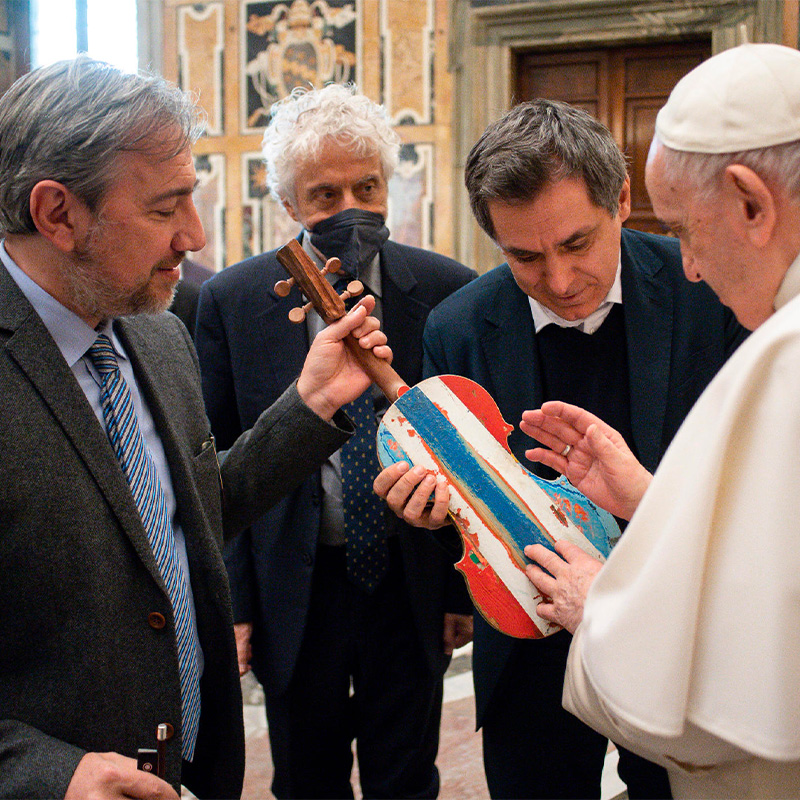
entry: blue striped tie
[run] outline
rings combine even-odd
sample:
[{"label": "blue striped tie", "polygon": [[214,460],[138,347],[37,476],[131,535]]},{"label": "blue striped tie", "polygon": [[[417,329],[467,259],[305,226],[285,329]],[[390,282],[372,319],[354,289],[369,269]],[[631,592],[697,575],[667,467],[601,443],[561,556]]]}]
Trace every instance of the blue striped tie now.
[{"label": "blue striped tie", "polygon": [[140,430],[128,387],[120,371],[110,339],[102,333],[87,352],[101,377],[101,406],[109,438],[130,487],[173,608],[179,663],[182,715],[182,756],[190,762],[193,758],[200,717],[200,700],[198,658],[193,630],[186,579],[178,559],[177,549],[164,493],[152,458]]}]

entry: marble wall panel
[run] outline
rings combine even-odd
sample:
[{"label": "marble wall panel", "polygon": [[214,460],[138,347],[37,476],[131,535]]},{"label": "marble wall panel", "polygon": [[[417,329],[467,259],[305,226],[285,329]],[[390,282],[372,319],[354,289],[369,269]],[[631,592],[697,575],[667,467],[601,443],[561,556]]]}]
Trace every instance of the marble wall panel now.
[{"label": "marble wall panel", "polygon": [[177,45],[179,65],[179,86],[199,94],[200,103],[208,115],[207,135],[222,135],[224,127],[224,106],[223,102],[224,80],[223,66],[224,34],[224,7],[221,1],[180,6],[177,10]]},{"label": "marble wall panel", "polygon": [[191,259],[216,271],[220,270],[227,265],[226,228],[226,156],[222,153],[195,155],[195,168],[197,173],[198,185],[194,193],[194,201],[206,234],[206,244],[204,248],[193,255]]},{"label": "marble wall panel", "polygon": [[243,258],[271,250],[284,244],[300,232],[301,226],[291,218],[280,203],[271,195],[266,187],[266,169],[260,152],[244,153],[242,157],[243,197],[242,240]]},{"label": "marble wall panel", "polygon": [[259,146],[272,104],[299,86],[321,86],[328,82],[355,82],[369,97],[385,106],[404,143],[399,167],[390,183],[389,224],[394,240],[451,254],[450,211],[451,152],[450,129],[452,84],[445,58],[449,0],[210,0],[203,2],[164,0],[164,74],[187,90],[198,93],[209,118],[208,134],[195,144],[200,184],[195,197],[209,241],[197,259],[216,269],[283,244],[300,229],[266,190]]},{"label": "marble wall panel", "polygon": [[434,201],[433,195],[434,177],[434,145],[429,143],[405,144],[401,150],[399,165],[389,182],[389,211],[387,223],[393,240],[403,244],[430,249],[434,247],[433,215]]},{"label": "marble wall panel", "polygon": [[433,121],[433,101],[432,86],[433,64],[433,22],[434,0],[381,0],[380,11],[381,17],[383,102],[395,124],[426,124]]}]

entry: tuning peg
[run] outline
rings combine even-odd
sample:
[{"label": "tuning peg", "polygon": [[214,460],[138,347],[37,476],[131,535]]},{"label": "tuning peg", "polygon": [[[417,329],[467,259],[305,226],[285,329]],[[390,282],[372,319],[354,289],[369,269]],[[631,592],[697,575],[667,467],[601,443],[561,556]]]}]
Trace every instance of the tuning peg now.
[{"label": "tuning peg", "polygon": [[280,297],[287,297],[295,283],[295,279],[292,277],[286,280],[281,280],[276,283],[274,287],[275,293]]},{"label": "tuning peg", "polygon": [[328,259],[324,267],[322,268],[321,273],[323,275],[327,273],[336,274],[338,273],[341,267],[341,260],[335,257],[331,257],[333,258]]},{"label": "tuning peg", "polygon": [[351,297],[355,297],[363,293],[364,289],[363,283],[357,280],[353,280],[347,284],[346,290],[340,295],[342,300],[346,300]]},{"label": "tuning peg", "polygon": [[313,308],[313,303],[309,302],[304,305],[305,306],[292,308],[288,315],[291,322],[295,323],[299,323],[304,321],[308,313]]}]

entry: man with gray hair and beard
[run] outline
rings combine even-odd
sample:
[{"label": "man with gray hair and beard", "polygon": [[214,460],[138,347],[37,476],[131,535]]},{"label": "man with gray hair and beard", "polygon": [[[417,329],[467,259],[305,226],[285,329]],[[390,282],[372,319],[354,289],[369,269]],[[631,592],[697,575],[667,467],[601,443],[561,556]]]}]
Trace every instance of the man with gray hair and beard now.
[{"label": "man with gray hair and beard", "polygon": [[[550,573],[529,566],[529,577],[553,602],[539,606],[540,615],[575,630],[564,694],[564,705],[593,727],[667,767],[675,797],[708,798],[732,797],[779,798],[800,797],[800,557],[797,504],[800,481],[800,131],[800,52],[779,45],[755,44],[729,49],[701,64],[678,83],[658,115],[645,177],[656,215],[680,238],[687,279],[706,282],[746,327],[754,331],[700,397],[653,477],[634,457],[615,430],[582,409],[556,402],[526,415],[526,431],[552,450],[538,448],[530,454],[560,471],[595,501],[632,522],[603,569],[564,545],[557,555],[534,546],[526,552]],[[567,458],[557,455],[569,444]]]},{"label": "man with gray hair and beard", "polygon": [[[182,783],[199,797],[239,798],[245,769],[242,707],[227,581],[219,545],[261,515],[347,439],[353,428],[337,407],[359,395],[370,382],[340,340],[352,331],[364,347],[384,344],[370,300],[320,335],[285,393],[218,457],[203,405],[195,351],[184,324],[167,312],[185,253],[203,248],[204,232],[192,200],[196,177],[190,146],[202,130],[202,117],[192,99],[160,78],[133,75],[83,56],[36,70],[17,80],[0,101],[0,399],[0,796],[12,798],[140,798],[177,800]],[[159,742],[153,774],[137,769],[137,751],[155,749]]]},{"label": "man with gray hair and beard", "polygon": [[[570,400],[612,419],[642,461],[655,468],[691,405],[745,334],[706,286],[686,284],[677,240],[622,228],[631,208],[630,184],[623,156],[608,130],[584,112],[558,102],[539,100],[515,107],[488,128],[473,148],[466,165],[466,183],[475,217],[508,261],[445,300],[430,316],[425,333],[425,374],[462,374],[487,388],[507,422],[517,425],[524,411],[550,399]],[[483,753],[489,790],[493,798],[598,798],[608,741],[562,709],[561,696],[570,636],[565,630],[539,640],[521,640],[502,634],[476,613],[473,664],[478,723],[483,728]],[[435,528],[445,521],[447,486],[439,486],[419,468],[404,472],[403,464],[386,469],[375,487],[410,522]],[[631,798],[663,798],[670,794],[665,770],[623,749],[618,768]],[[510,448],[523,464],[529,440],[517,429],[509,437]],[[431,508],[426,503],[435,488],[439,501]]]},{"label": "man with gray hair and beard", "polygon": [[[361,789],[365,797],[432,798],[439,792],[437,756],[444,673],[451,652],[471,637],[470,601],[444,549],[396,520],[371,490],[380,467],[376,455],[376,422],[387,406],[385,396],[371,389],[349,408],[359,435],[228,547],[226,557],[234,601],[236,632],[242,673],[252,668],[264,688],[274,771],[272,789],[277,798],[352,798],[352,743],[355,738]],[[263,146],[271,192],[304,228],[298,239],[318,268],[336,256],[344,269],[329,279],[337,283],[359,279],[377,299],[376,314],[394,347],[394,368],[410,386],[421,380],[423,324],[433,306],[475,276],[471,270],[444,256],[391,241],[386,223],[389,180],[398,162],[400,142],[384,109],[351,87],[332,84],[318,90],[299,90],[275,105]],[[287,277],[272,251],[231,266],[202,286],[196,335],[206,405],[214,433],[224,448],[284,389],[323,322],[315,312],[293,327],[286,318],[290,309],[304,302],[297,288],[284,298],[274,290],[276,282]]]}]

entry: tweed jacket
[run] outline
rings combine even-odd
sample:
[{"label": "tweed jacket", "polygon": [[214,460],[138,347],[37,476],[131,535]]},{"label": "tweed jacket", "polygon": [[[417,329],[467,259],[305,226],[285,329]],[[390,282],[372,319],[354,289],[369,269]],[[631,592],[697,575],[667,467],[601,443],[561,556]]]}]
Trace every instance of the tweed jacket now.
[{"label": "tweed jacket", "polygon": [[0,636],[0,797],[63,797],[78,762],[87,751],[114,751],[134,757],[138,747],[152,747],[157,724],[170,722],[176,733],[168,747],[167,778],[177,788],[182,782],[200,797],[239,797],[244,769],[242,710],[227,579],[220,551],[221,540],[246,526],[340,446],[352,429],[343,415],[336,418],[340,425],[326,423],[305,406],[293,386],[218,460],[202,400],[196,355],[185,327],[169,313],[118,319],[114,327],[126,350],[164,446],[186,543],[199,636],[205,663],[201,686],[202,712],[195,761],[181,772],[180,741],[181,710],[176,640],[171,607],[130,490],[105,433],[52,337],[4,267],[0,266]]}]

